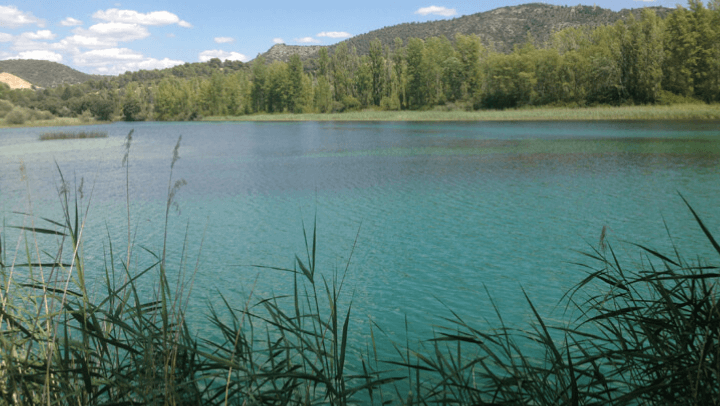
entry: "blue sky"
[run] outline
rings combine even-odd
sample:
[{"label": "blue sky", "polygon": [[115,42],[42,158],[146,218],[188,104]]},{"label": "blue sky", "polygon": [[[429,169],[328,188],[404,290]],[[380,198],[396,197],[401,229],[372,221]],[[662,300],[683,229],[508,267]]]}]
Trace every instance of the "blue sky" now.
[{"label": "blue sky", "polygon": [[[45,59],[65,64],[86,73],[116,74],[143,69],[164,68],[187,62],[198,62],[214,58],[248,61],[280,41],[289,45],[329,45],[372,30],[406,22],[419,22],[451,18],[529,2],[512,0],[469,1],[453,0],[366,0],[362,2],[261,0],[252,2],[220,0],[144,0],[63,0],[18,0],[13,2],[0,2],[0,59]],[[673,0],[640,1],[636,0],[596,0],[582,3],[616,10],[654,5],[675,7]],[[559,0],[550,0],[546,4],[573,5]]]}]

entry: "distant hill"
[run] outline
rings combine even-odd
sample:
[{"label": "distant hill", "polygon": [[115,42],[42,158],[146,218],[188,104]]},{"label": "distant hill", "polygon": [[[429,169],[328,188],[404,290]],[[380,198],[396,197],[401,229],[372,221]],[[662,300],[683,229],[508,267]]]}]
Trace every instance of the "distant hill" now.
[{"label": "distant hill", "polygon": [[[406,43],[409,38],[426,38],[443,35],[451,40],[457,33],[467,35],[476,33],[486,45],[493,45],[498,52],[511,52],[514,46],[526,43],[529,33],[539,46],[551,39],[552,33],[568,27],[588,26],[593,27],[612,24],[633,12],[638,18],[642,9],[622,10],[618,12],[593,6],[558,6],[539,3],[531,3],[523,5],[503,7],[486,12],[473,14],[452,19],[419,23],[407,23],[383,28],[345,40],[349,48],[356,47],[358,54],[362,55],[368,52],[370,42],[377,37],[385,45],[392,45],[395,38],[400,38]],[[661,17],[665,17],[672,9],[660,7],[650,7]],[[338,44],[329,47],[333,50]]]},{"label": "distant hill", "polygon": [[0,72],[4,72],[9,73],[27,81],[36,86],[45,88],[54,87],[65,84],[76,84],[85,82],[91,80],[97,80],[107,78],[107,76],[85,74],[69,67],[59,63],[41,60],[4,60],[0,62]]},{"label": "distant hill", "polygon": [[[539,46],[550,40],[553,32],[570,27],[588,26],[593,27],[612,24],[632,13],[638,17],[643,9],[624,9],[618,12],[593,6],[558,6],[539,3],[532,3],[523,5],[503,7],[489,11],[446,20],[433,21],[422,23],[407,23],[386,27],[353,37],[344,41],[350,49],[355,46],[359,55],[367,54],[370,42],[377,38],[385,45],[393,46],[395,38],[400,38],[406,43],[409,38],[427,38],[441,35],[451,39],[458,33],[466,35],[473,34],[478,35],[486,45],[492,45],[499,52],[510,52],[515,45],[526,43],[529,33]],[[320,46],[309,47],[284,45],[276,51],[277,45],[264,54],[268,61],[279,60],[287,61],[294,51],[298,52],[303,60],[316,56]],[[648,7],[664,18],[673,9],[661,7]],[[328,47],[331,54],[340,43]]]}]

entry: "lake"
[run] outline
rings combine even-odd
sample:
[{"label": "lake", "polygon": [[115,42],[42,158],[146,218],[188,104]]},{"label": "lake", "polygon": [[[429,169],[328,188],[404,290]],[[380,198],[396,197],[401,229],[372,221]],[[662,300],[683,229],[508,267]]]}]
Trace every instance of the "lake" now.
[{"label": "lake", "polygon": [[[58,166],[73,190],[82,185],[82,206],[88,208],[84,253],[99,293],[109,234],[115,250],[124,252],[127,242],[127,198],[129,190],[131,232],[135,244],[161,253],[172,153],[179,136],[183,136],[171,181],[184,179],[169,213],[168,250],[172,269],[177,269],[185,247],[187,278],[196,270],[188,316],[199,332],[209,305],[221,306],[220,294],[241,309],[250,293],[256,299],[292,293],[292,274],[253,265],[293,268],[296,256],[307,258],[303,230],[311,237],[316,218],[318,272],[328,280],[344,278],[342,304],[352,303],[353,347],[362,350],[372,324],[382,328],[390,339],[404,343],[406,318],[411,341],[425,338],[455,312],[472,324],[496,319],[488,292],[509,324],[523,325],[532,316],[522,293],[523,288],[543,316],[563,319],[559,298],[587,275],[578,262],[592,264],[582,253],[597,247],[604,226],[608,240],[629,265],[643,260],[638,249],[622,242],[634,242],[668,252],[672,246],[665,225],[682,253],[711,257],[712,250],[678,194],[685,196],[713,232],[720,226],[717,203],[720,192],[720,122],[560,122],[387,123],[306,122],[300,123],[120,123],[76,129],[109,132],[106,139],[38,141],[39,134],[63,128],[0,129],[0,213],[8,226],[29,221],[14,212],[25,212],[60,220]],[[16,230],[4,228],[5,257],[24,251]],[[127,170],[122,166],[125,138],[134,129]]]}]

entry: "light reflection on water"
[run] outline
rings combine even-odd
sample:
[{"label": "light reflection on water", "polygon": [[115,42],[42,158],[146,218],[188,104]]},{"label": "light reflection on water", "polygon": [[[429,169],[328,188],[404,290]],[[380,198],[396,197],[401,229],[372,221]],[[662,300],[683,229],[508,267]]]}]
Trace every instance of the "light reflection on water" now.
[{"label": "light reflection on water", "polygon": [[[85,247],[89,262],[100,270],[108,231],[115,245],[123,248],[127,233],[125,168],[121,166],[124,138],[132,127],[135,131],[130,154],[129,181],[132,230],[136,244],[160,251],[172,149],[180,134],[183,138],[173,177],[189,182],[177,195],[178,208],[170,211],[170,254],[178,259],[187,230],[191,265],[205,235],[189,318],[201,320],[208,302],[218,306],[220,292],[239,308],[259,273],[255,298],[291,292],[291,275],[249,266],[266,265],[292,268],[295,254],[304,255],[302,220],[310,233],[317,212],[319,268],[326,278],[344,270],[351,252],[353,256],[346,282],[346,303],[352,298],[357,347],[363,347],[370,319],[403,342],[406,315],[414,338],[424,336],[449,313],[447,307],[471,321],[495,318],[484,289],[493,296],[507,322],[519,323],[530,318],[521,287],[544,314],[551,314],[561,294],[584,277],[577,250],[589,250],[605,225],[613,241],[626,240],[662,249],[668,247],[663,218],[680,246],[692,247],[691,255],[710,252],[677,193],[685,195],[709,224],[717,229],[720,148],[719,123],[656,122],[525,123],[138,123],[86,128],[108,131],[109,139],[38,142],[37,135],[49,129],[0,129],[0,209],[7,223],[20,221],[13,211],[28,211],[28,190],[34,214],[59,219],[56,191],[59,181],[55,161],[72,184],[84,179],[84,201],[90,208]],[[21,160],[26,168],[26,182],[20,181]],[[628,248],[631,260],[639,257]]]}]

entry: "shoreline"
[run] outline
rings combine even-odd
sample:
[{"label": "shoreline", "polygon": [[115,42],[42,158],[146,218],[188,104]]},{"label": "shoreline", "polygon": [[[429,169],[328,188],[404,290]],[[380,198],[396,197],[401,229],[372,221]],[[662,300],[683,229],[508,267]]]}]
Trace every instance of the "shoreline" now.
[{"label": "shoreline", "polygon": [[[667,106],[626,106],[618,107],[608,106],[573,108],[563,107],[542,107],[505,110],[451,111],[430,110],[426,111],[386,111],[370,110],[336,113],[306,113],[300,114],[288,113],[258,114],[235,116],[211,116],[203,118],[200,122],[305,122],[309,121],[366,122],[422,122],[525,121],[615,121],[624,120],[628,121],[671,120],[700,120],[705,121],[720,120],[720,104],[680,104]],[[0,128],[57,127],[67,127],[111,124],[113,121],[98,121],[84,122],[77,118],[55,118],[48,120],[29,121],[21,125],[9,125],[0,120]]]},{"label": "shoreline", "polygon": [[512,110],[447,111],[375,111],[371,110],[339,113],[317,113],[297,114],[287,113],[246,115],[240,116],[215,116],[203,118],[204,122],[227,121],[290,122],[297,121],[595,121],[618,120],[720,120],[720,104],[683,104],[668,106],[633,106],[613,107],[609,106],[574,108],[563,107],[559,108],[550,107],[528,108]]}]

